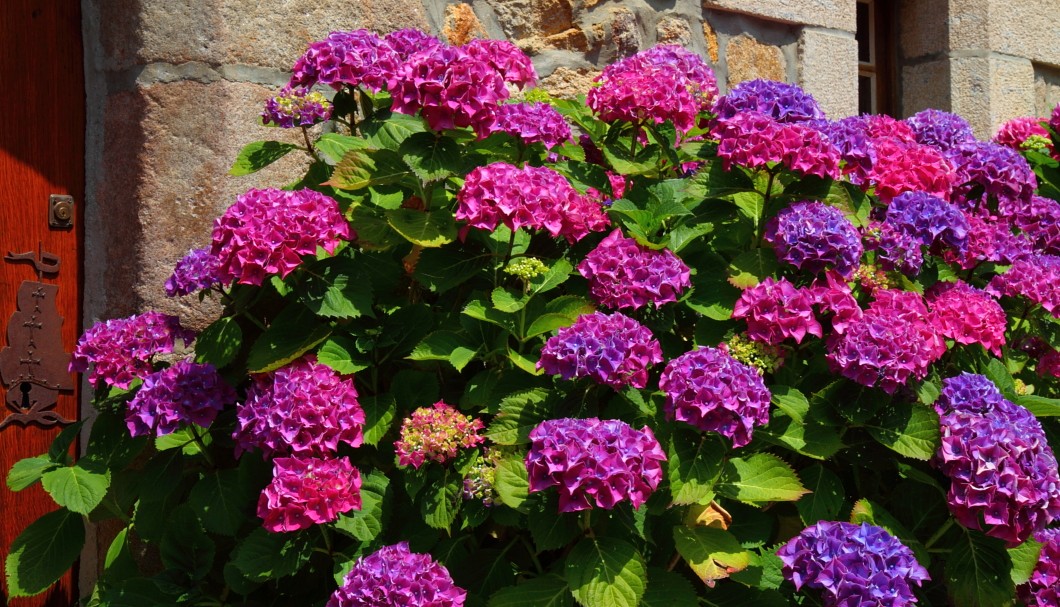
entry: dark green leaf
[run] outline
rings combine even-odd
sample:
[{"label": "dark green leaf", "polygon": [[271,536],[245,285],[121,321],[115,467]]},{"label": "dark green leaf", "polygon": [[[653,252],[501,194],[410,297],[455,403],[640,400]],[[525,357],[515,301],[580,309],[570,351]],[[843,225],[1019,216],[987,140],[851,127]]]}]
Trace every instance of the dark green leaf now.
[{"label": "dark green leaf", "polygon": [[673,572],[660,568],[648,567],[648,583],[647,588],[639,607],[696,607],[698,603],[696,592],[691,583],[685,578]]},{"label": "dark green leaf", "polygon": [[385,522],[388,517],[387,500],[389,493],[389,478],[379,470],[374,470],[362,477],[360,509],[340,515],[335,525],[337,529],[363,542],[368,543],[372,541],[382,532]]},{"label": "dark green leaf", "polygon": [[262,528],[257,528],[235,547],[231,562],[251,581],[263,581],[283,578],[296,572],[307,562],[312,550],[312,544],[306,541],[301,535],[293,534],[271,533]]},{"label": "dark green leaf", "polygon": [[802,497],[796,504],[800,517],[805,525],[810,526],[822,520],[836,520],[845,499],[844,489],[839,477],[826,468],[818,464],[801,471],[801,478],[810,492]]},{"label": "dark green leaf", "polygon": [[432,248],[437,248],[454,241],[457,236],[457,229],[453,216],[446,210],[437,210],[425,212],[412,209],[400,208],[386,212],[387,221],[392,228],[410,242],[423,247]]},{"label": "dark green leaf", "polygon": [[597,537],[584,539],[568,554],[565,566],[565,577],[576,600],[585,607],[637,607],[646,591],[646,568],[643,558],[632,545],[618,539]]},{"label": "dark green leaf", "polygon": [[421,495],[421,513],[425,523],[435,529],[449,530],[456,518],[461,504],[462,476],[452,471],[446,471],[445,475],[439,480],[428,485]]},{"label": "dark green leaf", "polygon": [[540,276],[531,279],[530,284],[529,294],[533,296],[550,291],[566,281],[569,277],[574,268],[570,263],[563,259],[559,259],[552,263],[547,272]]},{"label": "dark green leaf", "polygon": [[256,340],[249,353],[247,365],[251,373],[262,373],[276,369],[294,360],[323,341],[330,335],[332,328],[329,324],[323,323],[309,308],[292,303],[277,316],[262,335]]},{"label": "dark green leaf", "polygon": [[732,458],[726,463],[723,474],[718,486],[718,492],[726,497],[751,504],[758,504],[775,501],[798,501],[807,491],[789,465],[776,456],[765,453],[756,453],[743,458]]},{"label": "dark green leaf", "polygon": [[395,113],[389,113],[382,116],[377,116],[359,126],[365,141],[370,145],[377,148],[382,148],[397,151],[402,142],[414,133],[420,133],[425,131],[423,120],[417,116]]},{"label": "dark green leaf", "polygon": [[275,141],[256,141],[248,144],[241,149],[234,163],[229,171],[229,175],[240,176],[256,172],[277,161],[299,146]]},{"label": "dark green leaf", "polygon": [[388,432],[396,415],[396,402],[394,396],[390,394],[361,397],[360,402],[365,413],[366,420],[363,432],[365,444],[376,445]]},{"label": "dark green leaf", "polygon": [[463,310],[463,314],[475,319],[493,324],[504,329],[514,336],[519,336],[519,331],[515,317],[497,310],[480,299],[476,299],[468,302]]},{"label": "dark green leaf", "polygon": [[70,461],[69,450],[79,435],[82,427],[86,421],[82,420],[74,423],[63,429],[56,437],[50,445],[48,455],[51,460],[57,463],[65,465]]},{"label": "dark green leaf", "polygon": [[236,535],[242,525],[254,511],[254,507],[259,493],[251,483],[247,472],[242,469],[227,469],[207,474],[193,487],[187,501],[207,531],[221,535],[230,536]]},{"label": "dark green leaf", "polygon": [[673,503],[678,505],[708,503],[713,499],[715,483],[721,473],[727,449],[723,443],[712,436],[703,435],[697,436],[687,432],[675,432],[670,442],[668,466],[668,475],[671,485]]},{"label": "dark green leaf", "polygon": [[188,506],[180,506],[170,515],[169,527],[163,537],[160,549],[160,553],[163,564],[168,568],[183,572],[192,581],[200,580],[208,574],[213,564],[216,548],[213,542],[206,534],[196,516]]},{"label": "dark green leaf", "polygon": [[564,579],[556,575],[549,574],[522,583],[518,585],[501,589],[492,595],[489,600],[488,607],[573,607],[573,601],[569,586]]},{"label": "dark green leaf", "polygon": [[118,471],[124,468],[136,458],[146,445],[148,441],[148,437],[130,437],[124,415],[112,412],[101,411],[97,415],[91,427],[91,434],[85,454],[82,458],[83,464],[96,463],[113,471]]},{"label": "dark green leaf", "polygon": [[415,346],[407,358],[411,360],[430,360],[447,361],[459,372],[476,356],[477,351],[466,337],[454,331],[443,330],[431,333]]},{"label": "dark green leaf", "polygon": [[348,338],[333,335],[323,342],[317,352],[317,362],[327,365],[340,374],[349,375],[368,369],[370,365],[369,361],[357,351],[354,341]]},{"label": "dark green leaf", "polygon": [[433,133],[422,132],[409,135],[400,145],[399,152],[405,162],[416,174],[422,181],[429,182],[439,180],[459,171],[461,167],[462,149],[451,137],[439,136]]},{"label": "dark green leaf", "polygon": [[553,492],[549,492],[546,498],[537,499],[529,509],[527,515],[527,524],[535,545],[538,551],[555,550],[565,546],[581,535],[581,531],[575,514],[558,512],[558,502]]},{"label": "dark green leaf", "polygon": [[930,556],[926,549],[914,535],[896,518],[881,506],[864,498],[856,501],[851,511],[850,522],[857,524],[865,522],[884,528],[892,535],[898,538],[913,551],[919,562],[926,567],[930,564]]},{"label": "dark green leaf", "polygon": [[499,413],[495,417],[485,433],[489,440],[500,445],[511,445],[526,444],[530,442],[528,436],[531,430],[550,415],[552,409],[547,405],[548,391],[541,388],[512,393],[501,400]]},{"label": "dark green leaf", "polygon": [[1011,604],[1015,591],[1011,574],[1012,564],[1009,556],[1000,540],[989,538],[979,532],[966,530],[952,549],[946,564],[946,582],[953,607],[993,607]]},{"label": "dark green leaf", "polygon": [[306,266],[307,275],[302,285],[300,301],[317,315],[332,318],[348,319],[363,316],[374,316],[372,309],[373,295],[371,283],[364,275],[356,261],[347,257],[335,257]]},{"label": "dark green leaf", "polygon": [[64,508],[60,508],[41,517],[29,525],[12,543],[5,564],[8,597],[32,596],[41,593],[58,580],[76,561],[84,545],[85,539],[85,530],[82,517]]},{"label": "dark green leaf", "polygon": [[420,283],[435,293],[443,293],[465,282],[480,272],[485,266],[484,260],[480,258],[470,258],[454,250],[447,248],[439,249],[426,249],[421,252],[420,257],[413,274],[414,278]]},{"label": "dark green leaf", "polygon": [[924,405],[899,402],[894,402],[892,406],[874,422],[867,425],[868,431],[877,441],[904,456],[926,461],[935,455],[940,443],[940,428],[938,415],[933,408]]},{"label": "dark green leaf", "polygon": [[196,360],[201,363],[209,363],[218,368],[222,368],[231,362],[239,352],[243,344],[242,330],[234,317],[222,317],[208,326],[196,337],[195,344]]},{"label": "dark green leaf", "polygon": [[727,272],[729,277],[728,281],[731,285],[743,289],[753,287],[767,277],[773,275],[777,270],[779,266],[773,250],[758,248],[740,254],[728,265]]}]

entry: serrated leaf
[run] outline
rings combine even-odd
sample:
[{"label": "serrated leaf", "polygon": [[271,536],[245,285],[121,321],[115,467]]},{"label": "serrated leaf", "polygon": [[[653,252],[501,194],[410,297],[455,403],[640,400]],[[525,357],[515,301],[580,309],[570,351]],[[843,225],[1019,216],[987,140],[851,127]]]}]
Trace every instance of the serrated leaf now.
[{"label": "serrated leaf", "polygon": [[1016,547],[1007,549],[1012,565],[1010,576],[1014,584],[1018,586],[1027,582],[1030,578],[1039,562],[1043,544],[1032,539],[1027,539],[1020,545]]},{"label": "serrated leaf", "polygon": [[377,469],[363,476],[360,494],[361,498],[361,509],[339,515],[338,520],[334,523],[337,529],[363,542],[368,543],[372,541],[382,532],[387,515],[386,502],[389,491],[389,478]]},{"label": "serrated leaf", "polygon": [[340,162],[347,152],[354,150],[361,150],[372,149],[379,146],[374,146],[364,138],[336,133],[325,133],[314,144],[315,149],[320,153],[329,164],[334,165]]},{"label": "serrated leaf", "polygon": [[416,281],[435,293],[443,293],[467,281],[483,270],[486,262],[481,258],[471,258],[455,250],[448,248],[423,249],[413,274]]},{"label": "serrated leaf", "polygon": [[726,578],[731,574],[746,568],[749,563],[749,554],[740,544],[736,537],[727,531],[713,527],[698,526],[693,528],[677,525],[674,529],[674,540],[678,552],[700,579],[707,583]]},{"label": "serrated leaf", "polygon": [[835,520],[842,508],[845,497],[843,485],[839,477],[823,466],[817,464],[802,471],[801,478],[810,492],[796,502],[796,507],[804,524],[810,526],[822,520]]},{"label": "serrated leaf", "polygon": [[946,583],[951,603],[955,607],[994,607],[1011,604],[1015,591],[1011,573],[1011,560],[1001,541],[967,529],[951,550],[946,565]]},{"label": "serrated leaf", "polygon": [[337,165],[330,179],[322,185],[333,187],[342,190],[356,191],[370,186],[395,183],[413,174],[411,170],[397,153],[390,150],[348,150]]},{"label": "serrated leaf", "polygon": [[405,114],[395,113],[376,115],[373,119],[359,125],[365,141],[372,146],[378,148],[383,148],[397,151],[401,143],[411,135],[426,131],[422,118]]},{"label": "serrated leaf", "polygon": [[[726,321],[731,318],[735,302],[739,299],[741,291],[728,282],[725,275],[717,271],[710,271],[699,263],[700,270],[691,276],[691,284],[693,288],[683,303],[692,310],[713,320]],[[712,264],[723,264],[724,260],[720,256],[712,255],[702,259]]]},{"label": "serrated leaf", "polygon": [[300,569],[307,562],[312,550],[312,544],[306,541],[302,536],[295,534],[270,533],[263,528],[257,528],[238,544],[233,552],[231,562],[248,580],[261,582],[273,579],[278,579],[291,575]]},{"label": "serrated leaf", "polygon": [[731,196],[732,201],[739,210],[741,215],[753,221],[757,225],[761,218],[765,208],[765,202],[763,196],[757,192],[737,192]]},{"label": "serrated leaf", "polygon": [[79,514],[87,515],[101,503],[110,484],[110,471],[100,466],[79,462],[73,466],[61,467],[43,474],[41,481],[44,488],[59,505]]},{"label": "serrated leaf", "polygon": [[255,342],[250,350],[247,363],[248,369],[251,373],[262,373],[274,370],[294,360],[323,341],[330,335],[332,328],[329,324],[323,322],[310,310],[304,306],[292,303],[276,317],[265,331]]},{"label": "serrated leaf", "polygon": [[776,501],[798,501],[807,491],[795,473],[786,462],[773,455],[765,453],[756,453],[744,458],[732,458],[726,463],[721,480],[718,485],[718,492],[726,497],[751,504],[758,504]]},{"label": "serrated leaf", "polygon": [[9,489],[16,492],[24,489],[39,481],[43,474],[60,466],[59,464],[44,456],[39,456],[22,459],[16,462],[8,473],[6,482]]},{"label": "serrated leaf", "polygon": [[554,497],[554,493],[549,493],[546,499],[540,499],[536,505],[530,508],[527,514],[527,524],[535,545],[538,551],[555,550],[563,547],[581,535],[582,531],[578,523],[576,515],[558,512],[558,501]]},{"label": "serrated leaf", "polygon": [[1002,361],[990,357],[984,364],[980,365],[980,370],[984,376],[991,380],[1007,398],[1014,396],[1015,392],[1015,386],[1013,378]]},{"label": "serrated leaf", "polygon": [[446,210],[437,210],[425,212],[404,208],[386,211],[387,222],[394,230],[411,243],[428,248],[437,248],[454,241],[457,236],[457,229],[453,216]]},{"label": "serrated leaf", "polygon": [[430,484],[421,495],[421,513],[426,524],[435,529],[448,530],[455,520],[460,508],[461,502],[460,493],[462,486],[462,477],[452,471],[448,471],[441,479]]},{"label": "serrated leaf", "polygon": [[53,440],[49,448],[48,455],[51,460],[59,464],[66,465],[70,460],[69,450],[79,435],[86,420],[80,420],[64,428]]},{"label": "serrated leaf", "polygon": [[585,607],[637,607],[646,591],[646,568],[643,558],[632,545],[614,538],[585,538],[568,554],[565,565],[565,577],[576,600]]},{"label": "serrated leaf", "polygon": [[255,141],[244,146],[239,152],[235,161],[229,171],[229,175],[236,176],[248,175],[258,171],[277,161],[293,150],[299,148],[296,145],[274,141]]},{"label": "serrated leaf", "polygon": [[508,358],[516,367],[529,374],[536,376],[542,375],[544,371],[536,366],[537,361],[533,360],[514,350],[509,347],[507,350]]},{"label": "serrated leaf", "polygon": [[484,301],[476,299],[468,302],[463,309],[462,313],[474,319],[490,323],[500,327],[504,329],[514,336],[518,336],[518,327],[515,318],[508,314],[499,311],[490,306],[486,305]]},{"label": "serrated leaf", "polygon": [[878,442],[904,456],[926,461],[934,456],[940,444],[940,428],[938,415],[933,408],[917,404],[903,403],[894,403],[884,414],[872,423],[866,425],[867,430]]},{"label": "serrated leaf", "polygon": [[188,500],[189,505],[208,532],[228,536],[235,536],[242,525],[253,512],[259,493],[250,483],[245,472],[237,469],[227,469],[207,474],[192,488]]},{"label": "serrated leaf", "polygon": [[647,589],[640,603],[640,607],[695,607],[699,604],[696,592],[691,583],[685,578],[673,572],[653,567],[648,567],[648,582]]},{"label": "serrated leaf", "polygon": [[85,542],[85,530],[82,517],[64,508],[60,508],[41,517],[29,525],[12,543],[5,564],[8,596],[12,598],[40,594],[66,573],[78,558]]},{"label": "serrated leaf", "polygon": [[773,549],[761,553],[749,551],[749,563],[748,567],[732,575],[731,579],[746,585],[762,589],[776,589],[781,587],[785,580],[782,570],[784,565]]},{"label": "serrated leaf", "polygon": [[782,407],[778,411],[774,412],[768,424],[756,431],[755,436],[773,444],[779,445],[806,456],[821,460],[827,459],[844,447],[838,427],[820,423],[813,417],[808,417],[801,423],[791,418]]},{"label": "serrated leaf", "polygon": [[451,137],[439,136],[433,133],[422,132],[410,134],[401,144],[398,151],[404,161],[416,174],[422,181],[429,182],[439,180],[460,170],[461,166],[462,151],[459,145]]},{"label": "serrated leaf", "polygon": [[727,448],[713,436],[701,436],[697,439],[684,432],[675,432],[669,445],[668,475],[671,485],[673,503],[679,505],[708,503],[714,497],[714,485],[721,473]]},{"label": "serrated leaf", "polygon": [[168,568],[184,572],[192,582],[200,580],[209,573],[213,563],[216,551],[214,543],[206,534],[197,518],[188,506],[180,506],[169,516],[169,526],[163,537],[160,548],[160,554],[163,564]]},{"label": "serrated leaf", "polygon": [[194,346],[197,362],[211,364],[218,368],[222,368],[234,360],[243,344],[242,330],[235,318],[229,317],[222,317],[205,328],[196,338]]},{"label": "serrated leaf", "polygon": [[427,336],[418,344],[414,347],[412,351],[406,358],[419,361],[434,360],[449,362],[457,371],[461,371],[477,354],[477,350],[472,348],[468,340],[462,335],[454,331],[443,330],[432,333]]},{"label": "serrated leaf", "polygon": [[755,286],[767,277],[771,276],[778,270],[779,266],[773,251],[768,249],[757,248],[742,253],[732,260],[727,269],[728,281],[731,285],[741,289],[745,289]]},{"label": "serrated leaf", "polygon": [[1048,398],[1036,395],[1018,396],[1015,402],[1028,410],[1037,417],[1055,417],[1060,416],[1060,399]]},{"label": "serrated leaf", "polygon": [[494,593],[489,600],[488,607],[572,607],[574,603],[568,584],[564,579],[556,575],[550,574],[529,580],[518,585],[504,588]]},{"label": "serrated leaf", "polygon": [[550,291],[563,283],[570,277],[573,267],[569,262],[563,259],[558,259],[552,263],[547,272],[530,280],[529,289],[529,294],[533,296]]},{"label": "serrated leaf", "polygon": [[357,349],[353,340],[349,338],[338,336],[331,336],[322,343],[317,351],[317,359],[319,363],[329,366],[338,373],[345,375],[353,374],[369,368],[370,363]]},{"label": "serrated leaf", "polygon": [[497,287],[491,294],[491,300],[494,307],[502,312],[511,313],[521,310],[526,304],[529,298],[524,295],[517,295],[502,287]]},{"label": "serrated leaf", "polygon": [[526,467],[521,457],[508,457],[497,463],[494,487],[501,502],[507,506],[517,510],[523,511],[528,495],[529,482]]},{"label": "serrated leaf", "polygon": [[548,396],[548,390],[538,388],[515,393],[506,397],[501,401],[499,411],[486,431],[486,435],[489,440],[500,445],[511,445],[526,444],[530,442],[528,435],[530,431],[550,415],[552,409],[545,403]]},{"label": "serrated leaf", "polygon": [[363,316],[374,316],[372,309],[373,295],[371,283],[364,275],[355,261],[346,257],[336,257],[314,263],[306,267],[306,277],[301,286],[300,301],[317,315],[331,318],[348,319]]},{"label": "serrated leaf", "polygon": [[396,401],[394,396],[390,394],[361,397],[360,402],[366,419],[363,431],[364,443],[368,445],[376,445],[388,432],[396,416]]}]

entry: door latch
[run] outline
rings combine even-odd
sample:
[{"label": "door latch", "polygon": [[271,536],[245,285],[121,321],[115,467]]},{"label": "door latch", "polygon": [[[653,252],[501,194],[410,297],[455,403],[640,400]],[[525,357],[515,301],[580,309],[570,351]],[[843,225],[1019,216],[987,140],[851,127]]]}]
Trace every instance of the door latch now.
[{"label": "door latch", "polygon": [[68,229],[73,227],[74,211],[74,197],[67,195],[56,195],[52,194],[49,198],[48,222],[50,227],[58,229]]}]

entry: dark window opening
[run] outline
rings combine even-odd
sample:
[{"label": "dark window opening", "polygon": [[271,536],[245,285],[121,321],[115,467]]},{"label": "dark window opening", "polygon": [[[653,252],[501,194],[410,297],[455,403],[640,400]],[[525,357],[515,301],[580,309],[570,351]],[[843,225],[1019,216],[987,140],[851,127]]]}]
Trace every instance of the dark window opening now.
[{"label": "dark window opening", "polygon": [[888,0],[856,0],[856,34],[858,61],[858,105],[860,113],[893,114],[894,106],[893,98],[894,92],[894,49],[892,31],[894,4]]}]

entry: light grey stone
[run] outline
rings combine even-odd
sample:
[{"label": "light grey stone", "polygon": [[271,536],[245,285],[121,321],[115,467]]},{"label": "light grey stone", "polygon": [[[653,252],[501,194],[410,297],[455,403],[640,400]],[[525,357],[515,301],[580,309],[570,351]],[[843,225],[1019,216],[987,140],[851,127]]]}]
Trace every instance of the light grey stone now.
[{"label": "light grey stone", "polygon": [[798,84],[814,96],[829,117],[837,118],[855,115],[858,109],[857,46],[852,34],[808,27],[803,29],[798,45]]},{"label": "light grey stone", "polygon": [[951,58],[950,72],[951,110],[967,119],[979,139],[989,139],[1000,124],[1012,118],[1034,114],[1035,105],[1034,69],[1030,61],[999,56]]},{"label": "light grey stone", "polygon": [[856,28],[855,2],[851,0],[703,0],[702,7],[710,9],[720,9],[753,15],[766,19],[796,24],[805,24],[837,29],[853,32]]}]

